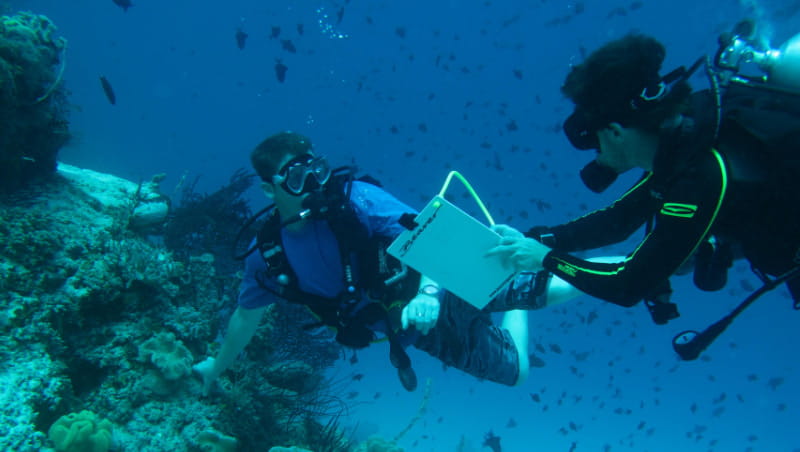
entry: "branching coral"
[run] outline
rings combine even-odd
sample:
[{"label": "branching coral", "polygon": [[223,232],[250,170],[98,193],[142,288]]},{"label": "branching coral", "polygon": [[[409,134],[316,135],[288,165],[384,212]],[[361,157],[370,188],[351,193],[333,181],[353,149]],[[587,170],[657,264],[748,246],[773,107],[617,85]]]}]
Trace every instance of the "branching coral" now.
[{"label": "branching coral", "polygon": [[181,200],[171,214],[164,230],[164,243],[174,253],[185,260],[190,256],[209,253],[215,256],[215,264],[218,274],[225,275],[236,272],[241,266],[240,262],[233,259],[232,253],[234,240],[238,231],[250,216],[251,211],[243,195],[252,185],[255,176],[241,169],[232,174],[229,183],[210,195],[195,192],[197,180],[183,189]]},{"label": "branching coral", "polygon": [[340,356],[342,349],[337,343],[332,340],[333,336],[332,332],[325,328],[309,330],[304,327],[317,321],[309,312],[308,309],[302,306],[283,302],[274,303],[270,312],[270,328],[264,331],[265,337],[256,337],[256,340],[272,344],[270,360],[274,362],[293,360],[299,360],[313,365],[319,369],[323,369],[333,364]]}]

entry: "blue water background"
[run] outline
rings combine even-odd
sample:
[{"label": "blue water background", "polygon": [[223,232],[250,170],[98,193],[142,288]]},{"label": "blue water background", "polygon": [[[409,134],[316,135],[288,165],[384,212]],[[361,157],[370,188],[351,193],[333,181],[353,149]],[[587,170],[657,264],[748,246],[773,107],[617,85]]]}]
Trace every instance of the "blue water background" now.
[{"label": "blue water background", "polygon": [[[170,194],[182,176],[199,177],[198,190],[212,191],[225,183],[237,168],[248,166],[248,153],[259,141],[278,130],[289,129],[311,136],[318,151],[339,164],[353,160],[411,206],[420,207],[439,189],[448,169],[458,169],[473,183],[498,221],[524,228],[539,224],[554,224],[609,203],[628,187],[621,181],[601,197],[587,192],[576,173],[592,156],[572,150],[559,130],[570,108],[558,91],[570,64],[580,62],[582,53],[636,29],[655,36],[668,46],[665,70],[714,52],[718,35],[749,14],[765,19],[777,44],[799,31],[798,1],[643,1],[637,10],[630,1],[349,1],[136,1],[126,14],[110,0],[6,1],[10,10],[29,10],[49,16],[69,42],[65,82],[71,93],[73,142],[59,153],[61,161],[138,180],[165,172],[164,190]],[[432,394],[423,417],[399,442],[410,450],[453,451],[462,437],[476,451],[489,429],[501,437],[504,451],[604,450],[669,451],[800,451],[795,427],[800,414],[796,332],[799,318],[783,288],[757,302],[698,362],[679,363],[669,344],[673,335],[683,329],[704,327],[729,311],[756,284],[745,265],[733,269],[728,287],[715,295],[696,291],[688,279],[677,278],[675,286],[682,317],[667,326],[654,326],[642,306],[627,310],[584,297],[564,307],[531,313],[531,345],[542,343],[546,367],[533,369],[529,380],[522,388],[505,388],[448,370],[419,352],[411,352],[422,384],[432,377]],[[351,384],[353,408],[344,423],[393,438],[417,412],[423,390],[408,395],[401,388],[388,361],[385,345],[360,354],[356,366],[342,360],[335,371],[342,376],[363,372],[364,380]],[[117,105],[109,105],[97,79],[106,76],[116,92]],[[277,82],[274,70],[277,58],[288,67],[285,83]],[[244,51],[237,48],[234,35],[239,26],[249,35]],[[282,39],[292,40],[297,53],[282,50]],[[581,320],[594,310],[600,317],[590,325]],[[256,208],[265,202],[255,190],[250,195]],[[282,27],[279,39],[269,39],[272,26]],[[632,243],[602,253],[626,253]],[[341,23],[335,15],[344,7]],[[705,86],[698,76],[691,83]]]}]

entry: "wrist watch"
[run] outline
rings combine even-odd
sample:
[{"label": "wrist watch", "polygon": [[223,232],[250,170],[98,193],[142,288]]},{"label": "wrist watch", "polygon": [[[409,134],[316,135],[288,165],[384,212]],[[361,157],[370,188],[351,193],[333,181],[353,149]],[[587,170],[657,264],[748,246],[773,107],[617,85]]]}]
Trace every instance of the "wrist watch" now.
[{"label": "wrist watch", "polygon": [[418,294],[427,295],[431,296],[438,297],[441,291],[441,289],[435,285],[431,284],[426,284],[419,289]]}]

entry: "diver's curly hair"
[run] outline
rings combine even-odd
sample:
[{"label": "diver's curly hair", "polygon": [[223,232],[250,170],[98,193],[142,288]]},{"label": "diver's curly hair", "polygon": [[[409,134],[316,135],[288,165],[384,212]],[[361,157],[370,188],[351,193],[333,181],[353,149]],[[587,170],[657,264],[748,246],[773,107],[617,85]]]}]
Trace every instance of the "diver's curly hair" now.
[{"label": "diver's curly hair", "polygon": [[664,99],[655,106],[644,111],[638,111],[631,108],[631,100],[637,98],[644,88],[661,80],[659,72],[666,53],[664,46],[654,38],[640,34],[631,34],[606,44],[590,54],[584,62],[573,67],[567,76],[561,90],[564,95],[571,100],[594,122],[618,122],[625,126],[641,128],[656,133],[664,121],[686,110],[687,102],[691,89],[686,81],[679,82]]},{"label": "diver's curly hair", "polygon": [[270,181],[272,176],[280,169],[276,168],[287,155],[293,157],[301,155],[310,152],[312,148],[312,144],[309,138],[297,133],[287,131],[278,133],[267,138],[258,145],[251,153],[250,157],[252,165],[259,177],[264,181]]}]

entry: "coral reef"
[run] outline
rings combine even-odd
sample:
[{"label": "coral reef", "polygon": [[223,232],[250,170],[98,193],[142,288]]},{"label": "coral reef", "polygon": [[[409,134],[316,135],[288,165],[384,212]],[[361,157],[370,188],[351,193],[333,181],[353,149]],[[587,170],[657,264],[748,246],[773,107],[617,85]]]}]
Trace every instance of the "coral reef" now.
[{"label": "coral reef", "polygon": [[69,140],[66,93],[61,80],[65,65],[66,39],[55,36],[56,28],[47,17],[23,12],[16,15],[0,17],[0,193],[13,191],[34,179],[53,174],[56,169],[57,151]]},{"label": "coral reef", "polygon": [[[112,450],[120,452],[137,450],[208,451],[210,432],[218,432],[217,446],[229,447],[235,437],[239,450],[266,450],[275,445],[295,445],[320,452],[319,441],[338,445],[330,450],[348,450],[341,431],[317,420],[324,414],[335,416],[346,408],[335,393],[341,390],[323,377],[324,366],[338,357],[338,349],[319,334],[306,338],[307,351],[296,348],[299,338],[290,347],[294,355],[287,353],[273,328],[285,322],[289,314],[278,304],[267,311],[265,328],[260,328],[245,357],[220,379],[220,390],[208,398],[202,398],[199,380],[187,374],[191,355],[199,359],[213,353],[226,318],[220,316],[234,305],[239,278],[236,272],[221,274],[215,269],[215,256],[204,252],[180,257],[159,244],[151,234],[161,228],[151,215],[148,231],[141,230],[135,221],[144,203],[166,203],[158,192],[158,177],[149,183],[137,184],[108,175],[61,165],[56,175],[38,184],[32,184],[0,200],[0,291],[0,410],[0,450],[49,451],[57,444],[48,440],[46,433],[62,415],[88,410],[114,424]],[[309,357],[325,357],[315,362]]]}]

